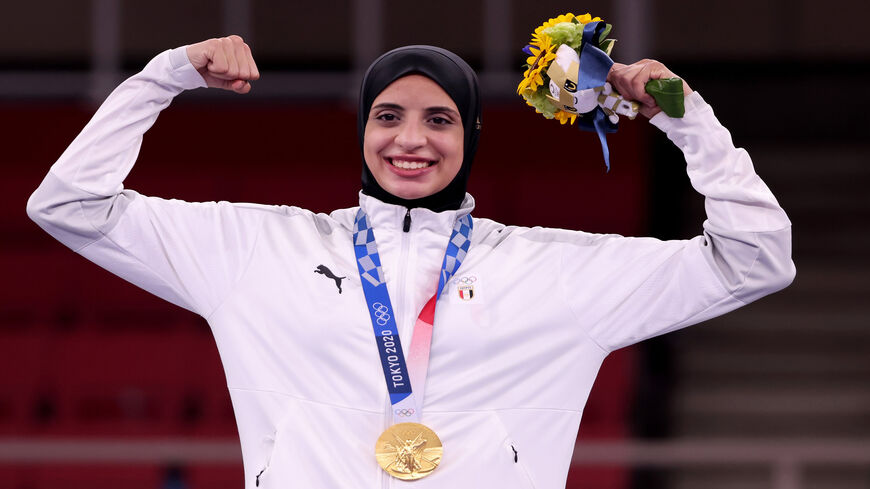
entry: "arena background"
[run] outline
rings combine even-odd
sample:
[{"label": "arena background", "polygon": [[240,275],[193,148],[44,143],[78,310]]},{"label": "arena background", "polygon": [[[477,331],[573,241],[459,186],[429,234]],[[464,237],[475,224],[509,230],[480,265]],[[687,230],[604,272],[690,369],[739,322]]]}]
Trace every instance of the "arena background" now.
[{"label": "arena background", "polygon": [[234,419],[214,343],[203,319],[152,297],[78,257],[37,228],[23,213],[27,197],[111,89],[163,49],[237,32],[250,43],[263,76],[247,97],[204,89],[180,95],[146,136],[139,161],[125,185],[146,194],[190,200],[222,200],[290,204],[321,211],[354,205],[361,163],[355,125],[356,92],[361,70],[382,51],[404,44],[438,44],[461,54],[480,72],[484,97],[483,135],[470,186],[479,204],[475,214],[511,224],[551,226],[671,239],[692,237],[702,229],[703,201],[690,188],[680,153],[646,121],[621,121],[619,133],[609,137],[613,170],[606,174],[596,136],[544,120],[514,95],[529,33],[546,18],[569,11],[595,14],[614,24],[616,61],[659,58],[701,92],[784,206],[793,222],[797,279],[789,289],[720,319],[616,352],[607,359],[586,408],[568,488],[845,489],[870,487],[870,237],[867,96],[870,54],[866,25],[869,10],[863,2],[630,0],[574,2],[337,0],[282,2],[273,0],[175,1],[53,1],[5,2],[0,20],[0,129],[3,177],[0,181],[0,262],[4,278],[0,298],[0,489],[235,488],[244,485]]}]

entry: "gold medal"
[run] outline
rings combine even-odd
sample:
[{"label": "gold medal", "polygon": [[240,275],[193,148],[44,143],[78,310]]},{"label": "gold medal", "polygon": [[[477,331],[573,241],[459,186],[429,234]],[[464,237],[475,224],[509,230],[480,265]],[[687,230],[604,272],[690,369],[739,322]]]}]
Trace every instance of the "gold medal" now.
[{"label": "gold medal", "polygon": [[391,426],[381,434],[377,441],[375,449],[375,456],[380,466],[393,477],[404,480],[416,480],[431,474],[440,463],[443,453],[443,448],[440,440],[434,431],[421,424],[406,422]]}]

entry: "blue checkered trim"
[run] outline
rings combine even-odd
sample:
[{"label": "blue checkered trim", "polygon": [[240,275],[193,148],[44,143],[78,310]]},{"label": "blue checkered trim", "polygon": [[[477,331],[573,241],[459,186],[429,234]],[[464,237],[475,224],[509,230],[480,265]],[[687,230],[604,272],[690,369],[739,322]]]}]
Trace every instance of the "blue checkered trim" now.
[{"label": "blue checkered trim", "polygon": [[[371,228],[370,219],[360,207],[355,220],[353,230],[355,246],[365,245],[365,254],[357,257],[361,278],[377,287],[385,282],[379,256],[377,252],[374,234]],[[467,214],[456,220],[447,248],[442,266],[437,292],[439,298],[445,286],[460,267],[468,252],[471,242],[471,235],[473,228],[473,221],[471,215]]]},{"label": "blue checkered trim", "polygon": [[[391,402],[395,406],[403,401],[414,405],[412,387],[408,381],[397,382],[396,375],[405,380],[406,364],[400,341],[395,341],[396,351],[388,352],[383,340],[388,335],[398,339],[398,330],[387,287],[381,287],[385,282],[380,260],[376,247],[374,233],[369,219],[361,208],[357,214],[353,229],[354,252],[357,259],[361,282],[374,332]],[[445,285],[459,268],[469,249],[472,224],[472,218],[467,215],[457,219],[450,237],[442,266],[436,298],[441,295]],[[390,358],[390,352],[398,357],[398,371],[394,371],[394,363]]]},{"label": "blue checkered trim", "polygon": [[360,269],[360,274],[361,278],[366,280],[376,287],[384,283],[384,276],[376,247],[375,238],[368,218],[362,209],[359,209],[353,230],[354,236],[354,245],[365,245],[366,253],[362,256],[358,256],[357,259]]},{"label": "blue checkered trim", "polygon": [[473,228],[473,222],[469,213],[456,220],[448,245],[443,263],[437,291],[437,295],[439,298],[445,286],[460,267],[466,256],[471,243],[471,236]]}]

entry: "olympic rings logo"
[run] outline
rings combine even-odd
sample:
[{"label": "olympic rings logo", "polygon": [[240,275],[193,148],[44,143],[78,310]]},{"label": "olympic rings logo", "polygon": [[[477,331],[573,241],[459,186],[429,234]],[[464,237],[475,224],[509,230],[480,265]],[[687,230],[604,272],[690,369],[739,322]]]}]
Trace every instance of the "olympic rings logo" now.
[{"label": "olympic rings logo", "polygon": [[391,317],[389,313],[389,308],[378,301],[372,305],[376,319],[377,324],[381,326],[385,326]]},{"label": "olympic rings logo", "polygon": [[454,282],[456,284],[462,283],[463,284],[468,285],[472,284],[477,281],[477,277],[475,276],[463,276],[463,277],[455,279]]},{"label": "olympic rings logo", "polygon": [[412,408],[409,408],[405,409],[398,409],[394,410],[395,415],[401,417],[408,417],[412,416],[415,412],[416,411]]}]

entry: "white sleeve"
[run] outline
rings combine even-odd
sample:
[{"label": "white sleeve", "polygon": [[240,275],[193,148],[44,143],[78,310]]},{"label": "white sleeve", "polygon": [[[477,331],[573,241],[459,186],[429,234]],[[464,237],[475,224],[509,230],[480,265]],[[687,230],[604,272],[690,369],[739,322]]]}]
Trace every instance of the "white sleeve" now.
[{"label": "white sleeve", "polygon": [[203,315],[210,313],[219,303],[240,274],[251,250],[261,219],[247,207],[225,203],[190,203],[144,196],[123,187],[123,181],[134,165],[145,133],[176,95],[187,89],[206,86],[204,80],[189,62],[185,46],[159,54],[142,71],[125,81],[111,93],[90,121],[52,167],[27,204],[28,215],[43,229],[79,254],[127,280],[171,302]]},{"label": "white sleeve", "polygon": [[670,118],[662,113],[650,119],[683,151],[687,164],[687,171],[693,187],[704,196],[707,218],[702,235],[690,240],[664,241],[648,238],[627,238],[616,236],[602,236],[595,247],[595,261],[586,260],[588,249],[563,245],[563,285],[567,291],[576,290],[593,276],[597,292],[593,299],[580,297],[568,298],[574,313],[590,326],[589,335],[608,351],[718,316],[788,286],[794,278],[795,270],[791,257],[791,223],[773,195],[757,174],[746,151],[734,147],[730,134],[716,119],[710,106],[695,92],[686,98],[686,115],[681,119]]}]

